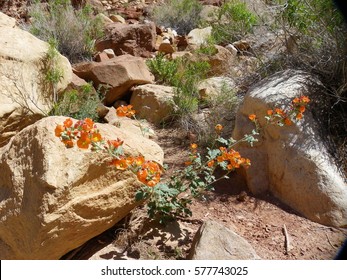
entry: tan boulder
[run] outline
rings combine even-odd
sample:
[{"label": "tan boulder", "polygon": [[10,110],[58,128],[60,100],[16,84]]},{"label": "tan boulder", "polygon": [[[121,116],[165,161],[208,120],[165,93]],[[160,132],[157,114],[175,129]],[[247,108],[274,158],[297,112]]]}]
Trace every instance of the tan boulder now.
[{"label": "tan boulder", "polygon": [[173,115],[174,111],[174,104],[173,100],[174,92],[174,88],[172,87],[152,84],[147,84],[136,87],[133,92],[130,102],[136,112],[137,117],[145,119],[148,121],[157,125],[164,122],[169,119]]},{"label": "tan boulder", "polygon": [[[25,31],[18,28],[6,27],[0,27],[0,127],[0,147],[8,142],[10,138],[23,128],[40,118],[51,110],[53,105],[53,88],[52,84],[48,83],[46,78],[47,72],[47,55],[49,47],[48,43],[42,41]],[[71,81],[72,77],[71,65],[67,59],[59,54],[56,63],[56,67],[62,71],[62,77],[60,81],[57,85],[57,93],[63,91]]]},{"label": "tan boulder", "polygon": [[[55,127],[66,119],[65,117],[47,117],[26,128],[19,133],[4,147],[0,148],[0,169],[2,174],[0,180],[0,259],[58,259],[71,250],[78,247],[87,241],[111,227],[129,213],[136,205],[134,194],[140,185],[135,175],[130,171],[119,171],[109,165],[109,160],[104,153],[87,150],[82,150],[76,147],[68,149],[54,134]],[[114,139],[119,138],[124,140],[123,148],[126,154],[132,156],[142,154],[148,159],[163,163],[163,152],[159,146],[150,140],[130,132],[125,127],[119,128],[106,124],[98,124],[101,134],[107,139]]]},{"label": "tan boulder", "polygon": [[231,65],[235,62],[235,57],[230,51],[223,47],[218,45],[214,45],[217,51],[214,55],[208,56],[208,60],[211,66],[211,70],[210,71],[214,76],[219,75],[229,74]]},{"label": "tan boulder", "polygon": [[96,51],[102,51],[105,49],[113,49],[116,55],[132,54],[133,56],[150,57],[151,52],[155,49],[156,35],[156,29],[154,23],[142,24],[123,24],[118,22],[116,23],[108,24],[106,28],[106,32],[105,39],[100,41],[96,43]]},{"label": "tan boulder", "polygon": [[[249,169],[245,170],[246,178],[249,189],[254,193],[269,191],[282,201],[309,219],[328,226],[347,226],[347,187],[343,176],[335,165],[319,133],[318,126],[308,107],[303,120],[291,126],[281,127],[272,125],[265,128],[260,141],[253,147],[243,146],[238,148],[242,156],[250,158],[252,165]],[[305,73],[287,71],[262,82],[245,96],[244,102],[237,115],[235,128],[233,136],[236,140],[251,132],[254,126],[248,119],[248,114],[257,114],[261,126],[265,125],[264,117],[268,109],[272,109],[279,104],[291,105],[291,100],[305,92],[305,81],[313,79]]]},{"label": "tan boulder", "polygon": [[15,19],[8,16],[0,11],[0,27],[7,27],[14,28],[16,25],[16,21]]},{"label": "tan boulder", "polygon": [[235,89],[236,85],[232,78],[226,77],[212,77],[201,81],[198,85],[199,95],[201,99],[212,99],[220,94],[222,90],[231,90]]},{"label": "tan boulder", "polygon": [[[137,120],[125,117],[118,117],[116,113],[116,109],[114,107],[110,107],[105,117],[104,118],[105,122],[118,127],[121,129],[125,128],[130,132],[141,137],[151,138],[151,137],[155,135],[154,131],[151,127],[151,125],[143,120]],[[126,106],[127,104],[123,101],[119,103],[125,103],[120,105],[122,105]]]},{"label": "tan boulder", "polygon": [[229,74],[232,65],[235,64],[236,56],[230,52],[230,51],[223,47],[218,45],[215,45],[215,53],[213,54],[204,54],[202,53],[194,54],[194,60],[199,61],[207,61],[210,65],[211,69],[210,70],[210,75],[213,76],[221,76]]},{"label": "tan boulder", "polygon": [[201,29],[199,28],[191,30],[188,35],[188,44],[194,47],[198,47],[206,43],[211,36],[212,32],[212,27],[208,26],[210,27],[208,27]]},{"label": "tan boulder", "polygon": [[205,221],[196,234],[194,238],[189,257],[188,258],[192,260],[256,260],[260,258],[252,247],[245,239],[238,235],[233,231],[214,221]]},{"label": "tan boulder", "polygon": [[97,88],[101,85],[107,85],[107,89],[104,101],[106,105],[111,105],[118,99],[124,96],[132,86],[150,83],[154,83],[154,77],[149,71],[145,62],[142,58],[129,55],[123,55],[103,62],[91,62],[81,63],[74,66],[74,73],[87,81],[92,81],[94,86]]}]

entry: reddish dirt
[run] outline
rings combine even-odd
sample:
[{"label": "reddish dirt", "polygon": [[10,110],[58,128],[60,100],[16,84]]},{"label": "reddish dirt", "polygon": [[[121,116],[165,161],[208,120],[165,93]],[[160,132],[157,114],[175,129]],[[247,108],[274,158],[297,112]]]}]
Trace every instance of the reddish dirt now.
[{"label": "reddish dirt", "polygon": [[[290,259],[313,259],[317,260],[324,259],[333,259],[342,243],[347,237],[347,229],[343,229],[328,227],[315,223],[305,218],[298,214],[269,194],[265,194],[259,197],[255,197],[250,194],[240,176],[236,175],[215,187],[216,191],[207,194],[207,199],[204,201],[195,201],[191,207],[193,213],[192,220],[206,220],[211,219],[220,222],[230,229],[234,229],[236,233],[245,238],[253,247],[261,258],[266,259],[279,259],[283,260]],[[165,154],[165,163],[171,166],[180,167],[185,160],[185,157],[188,153],[187,148],[190,140],[179,137],[177,130],[169,129],[157,130],[158,136],[156,140],[164,150]],[[286,227],[288,235],[290,241],[288,251],[286,249],[284,227]]]}]

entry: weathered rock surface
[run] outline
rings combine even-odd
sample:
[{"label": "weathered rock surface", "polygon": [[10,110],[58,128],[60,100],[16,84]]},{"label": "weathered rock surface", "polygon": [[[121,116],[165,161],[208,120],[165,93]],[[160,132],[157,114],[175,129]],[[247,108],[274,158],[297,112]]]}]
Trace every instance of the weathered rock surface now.
[{"label": "weathered rock surface", "polygon": [[8,16],[0,11],[0,27],[10,27],[14,28],[16,25],[16,21],[15,19]]},{"label": "weathered rock surface", "polygon": [[139,57],[135,57],[130,55],[122,55],[103,62],[93,62],[81,63],[74,66],[74,73],[87,81],[92,81],[94,86],[97,87],[100,85],[107,85],[108,87],[105,98],[105,104],[110,105],[118,99],[124,96],[132,86],[146,84],[154,82],[154,77],[149,71],[143,59]]},{"label": "weathered rock surface", "polygon": [[96,44],[96,48],[99,52],[109,48],[113,49],[116,55],[120,55],[129,54],[136,56],[149,57],[151,52],[155,49],[156,31],[154,23],[144,24],[132,24],[112,23],[107,25],[106,30],[106,38]]},{"label": "weathered rock surface", "polygon": [[[251,159],[252,166],[245,171],[248,187],[254,193],[269,191],[285,203],[311,220],[329,226],[347,226],[347,186],[342,176],[333,162],[318,131],[319,126],[307,109],[303,120],[289,127],[269,126],[265,128],[260,142],[253,148],[243,146],[239,148],[241,154]],[[291,100],[295,97],[300,96],[305,88],[304,82],[311,78],[305,73],[288,71],[265,80],[247,94],[236,118],[236,125],[233,137],[239,139],[253,130],[253,124],[248,121],[248,114],[257,114],[261,125],[265,125],[265,120],[262,116],[266,116],[266,111],[279,104],[291,104]]]},{"label": "weathered rock surface", "polygon": [[[104,154],[76,148],[67,149],[54,134],[55,126],[63,122],[66,117],[47,117],[20,131],[6,146],[0,149],[0,259],[58,259],[67,252],[81,245],[88,240],[109,228],[126,215],[129,211],[135,207],[134,192],[139,186],[136,176],[129,171],[119,171],[109,166],[108,161]],[[106,139],[114,139],[118,137],[124,141],[123,147],[126,154],[133,155],[143,154],[147,158],[163,163],[163,152],[159,146],[152,141],[127,131],[126,127],[119,128],[105,124],[99,124],[98,128]]]},{"label": "weathered rock surface", "polygon": [[[11,19],[8,26],[1,26],[0,29],[0,126],[0,147],[6,144],[10,138],[23,128],[40,118],[51,110],[53,98],[53,87],[46,81],[47,67],[47,55],[49,44],[40,40],[29,33],[18,28],[13,28]],[[56,67],[62,70],[63,75],[60,81],[57,85],[57,91],[62,92],[70,82],[72,77],[72,72],[70,62],[64,57],[58,54]],[[7,16],[0,15],[0,22],[4,23]]]},{"label": "weathered rock surface", "polygon": [[174,91],[173,87],[158,85],[150,84],[139,86],[134,89],[130,102],[130,103],[136,111],[136,115],[140,118],[145,119],[154,124],[158,125],[166,120],[171,117],[174,111],[173,99]]},{"label": "weathered rock surface", "polygon": [[224,90],[234,90],[236,86],[235,82],[231,78],[227,77],[211,77],[200,82],[198,86],[199,94],[201,99],[212,99],[217,96]]},{"label": "weathered rock surface", "polygon": [[132,133],[141,137],[144,137],[149,138],[155,135],[155,134],[149,123],[145,123],[142,120],[140,124],[139,121],[125,117],[118,117],[116,113],[116,109],[114,107],[110,107],[109,110],[104,118],[104,120],[108,123],[112,125],[114,125],[122,129],[125,127],[128,131]]},{"label": "weathered rock surface", "polygon": [[205,27],[207,28],[199,29],[199,28],[191,30],[188,35],[188,43],[193,46],[198,47],[203,44],[207,43],[207,41],[211,35],[212,31],[212,27]]},{"label": "weathered rock surface", "polygon": [[231,230],[214,221],[206,221],[195,235],[189,257],[187,258],[194,260],[253,260],[260,259],[251,245],[243,238]]}]

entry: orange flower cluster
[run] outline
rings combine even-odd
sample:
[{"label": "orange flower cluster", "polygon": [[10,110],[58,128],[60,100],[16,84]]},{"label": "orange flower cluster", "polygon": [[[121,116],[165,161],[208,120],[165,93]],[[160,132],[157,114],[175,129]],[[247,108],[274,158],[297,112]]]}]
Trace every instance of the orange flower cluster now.
[{"label": "orange flower cluster", "polygon": [[137,173],[137,177],[139,181],[150,187],[154,187],[157,183],[159,183],[162,172],[162,170],[161,166],[157,163],[153,161],[147,161],[142,164],[142,165],[140,169]]},{"label": "orange flower cluster", "polygon": [[119,170],[123,170],[130,169],[136,174],[139,181],[146,185],[150,187],[154,187],[160,181],[161,175],[163,171],[160,165],[153,161],[145,161],[145,159],[142,155],[137,157],[123,157],[117,158],[112,160],[111,165],[113,165]]},{"label": "orange flower cluster", "polygon": [[[241,167],[239,166],[249,167],[251,164],[249,159],[241,157],[240,153],[232,149],[228,149],[224,147],[220,147],[221,155],[217,157],[217,162],[221,163],[222,162],[227,162],[227,168],[228,170],[232,170],[236,169]],[[211,167],[215,164],[214,160],[207,162],[207,166]]]},{"label": "orange flower cluster", "polygon": [[84,120],[77,121],[74,126],[71,118],[69,118],[64,121],[63,125],[57,125],[55,129],[55,135],[61,138],[61,140],[65,145],[66,147],[70,148],[74,146],[74,140],[77,140],[77,147],[84,149],[88,149],[90,144],[101,142],[103,139],[99,131],[94,123],[91,119],[87,118]]},{"label": "orange flower cluster", "polygon": [[190,160],[185,162],[186,167],[187,166],[192,165],[193,161],[193,160],[197,158],[197,151],[198,145],[195,143],[193,143],[191,144],[190,145],[191,150],[190,155]]},{"label": "orange flower cluster", "polygon": [[[292,125],[292,121],[291,119],[294,115],[297,120],[299,120],[303,118],[303,113],[305,112],[306,108],[305,106],[310,102],[310,99],[306,96],[299,96],[301,97],[297,97],[292,100],[292,105],[289,111],[287,112],[281,109],[277,108],[276,107],[273,111],[272,109],[267,110],[267,115],[266,117],[269,123],[279,122],[283,124],[288,126]],[[254,113],[248,116],[250,120],[256,123],[257,121],[257,117]]]},{"label": "orange flower cluster", "polygon": [[295,114],[296,114],[296,119],[301,120],[303,116],[304,111],[305,113],[306,107],[305,107],[310,101],[310,99],[306,96],[301,96],[296,98],[292,100],[292,102]]},{"label": "orange flower cluster", "polygon": [[119,107],[116,110],[116,112],[117,116],[121,117],[125,117],[125,116],[130,118],[135,115],[135,110],[131,109],[134,107],[131,105],[129,105],[125,106],[123,105]]}]

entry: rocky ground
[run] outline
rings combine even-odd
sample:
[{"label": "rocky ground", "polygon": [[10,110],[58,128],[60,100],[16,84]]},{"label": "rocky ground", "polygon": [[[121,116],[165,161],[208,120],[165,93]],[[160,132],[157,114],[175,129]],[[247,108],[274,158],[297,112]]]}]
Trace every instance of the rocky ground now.
[{"label": "rocky ground", "polygon": [[[147,220],[145,209],[141,207],[137,209],[125,220],[103,234],[90,241],[83,246],[67,254],[64,258],[73,259],[185,259],[189,253],[194,236],[203,221],[213,220],[233,230],[248,241],[262,259],[269,260],[326,260],[333,259],[341,245],[347,237],[347,229],[328,227],[313,222],[303,217],[270,195],[255,197],[248,192],[240,178],[236,175],[234,180],[222,183],[217,186],[215,192],[208,193],[205,200],[197,200],[191,206],[193,217],[171,223],[164,227]],[[165,163],[173,168],[181,166],[188,153],[187,146],[188,140],[174,128],[156,130],[156,140],[165,151]],[[283,229],[287,230],[287,237]],[[285,241],[288,236],[289,242]]]}]

